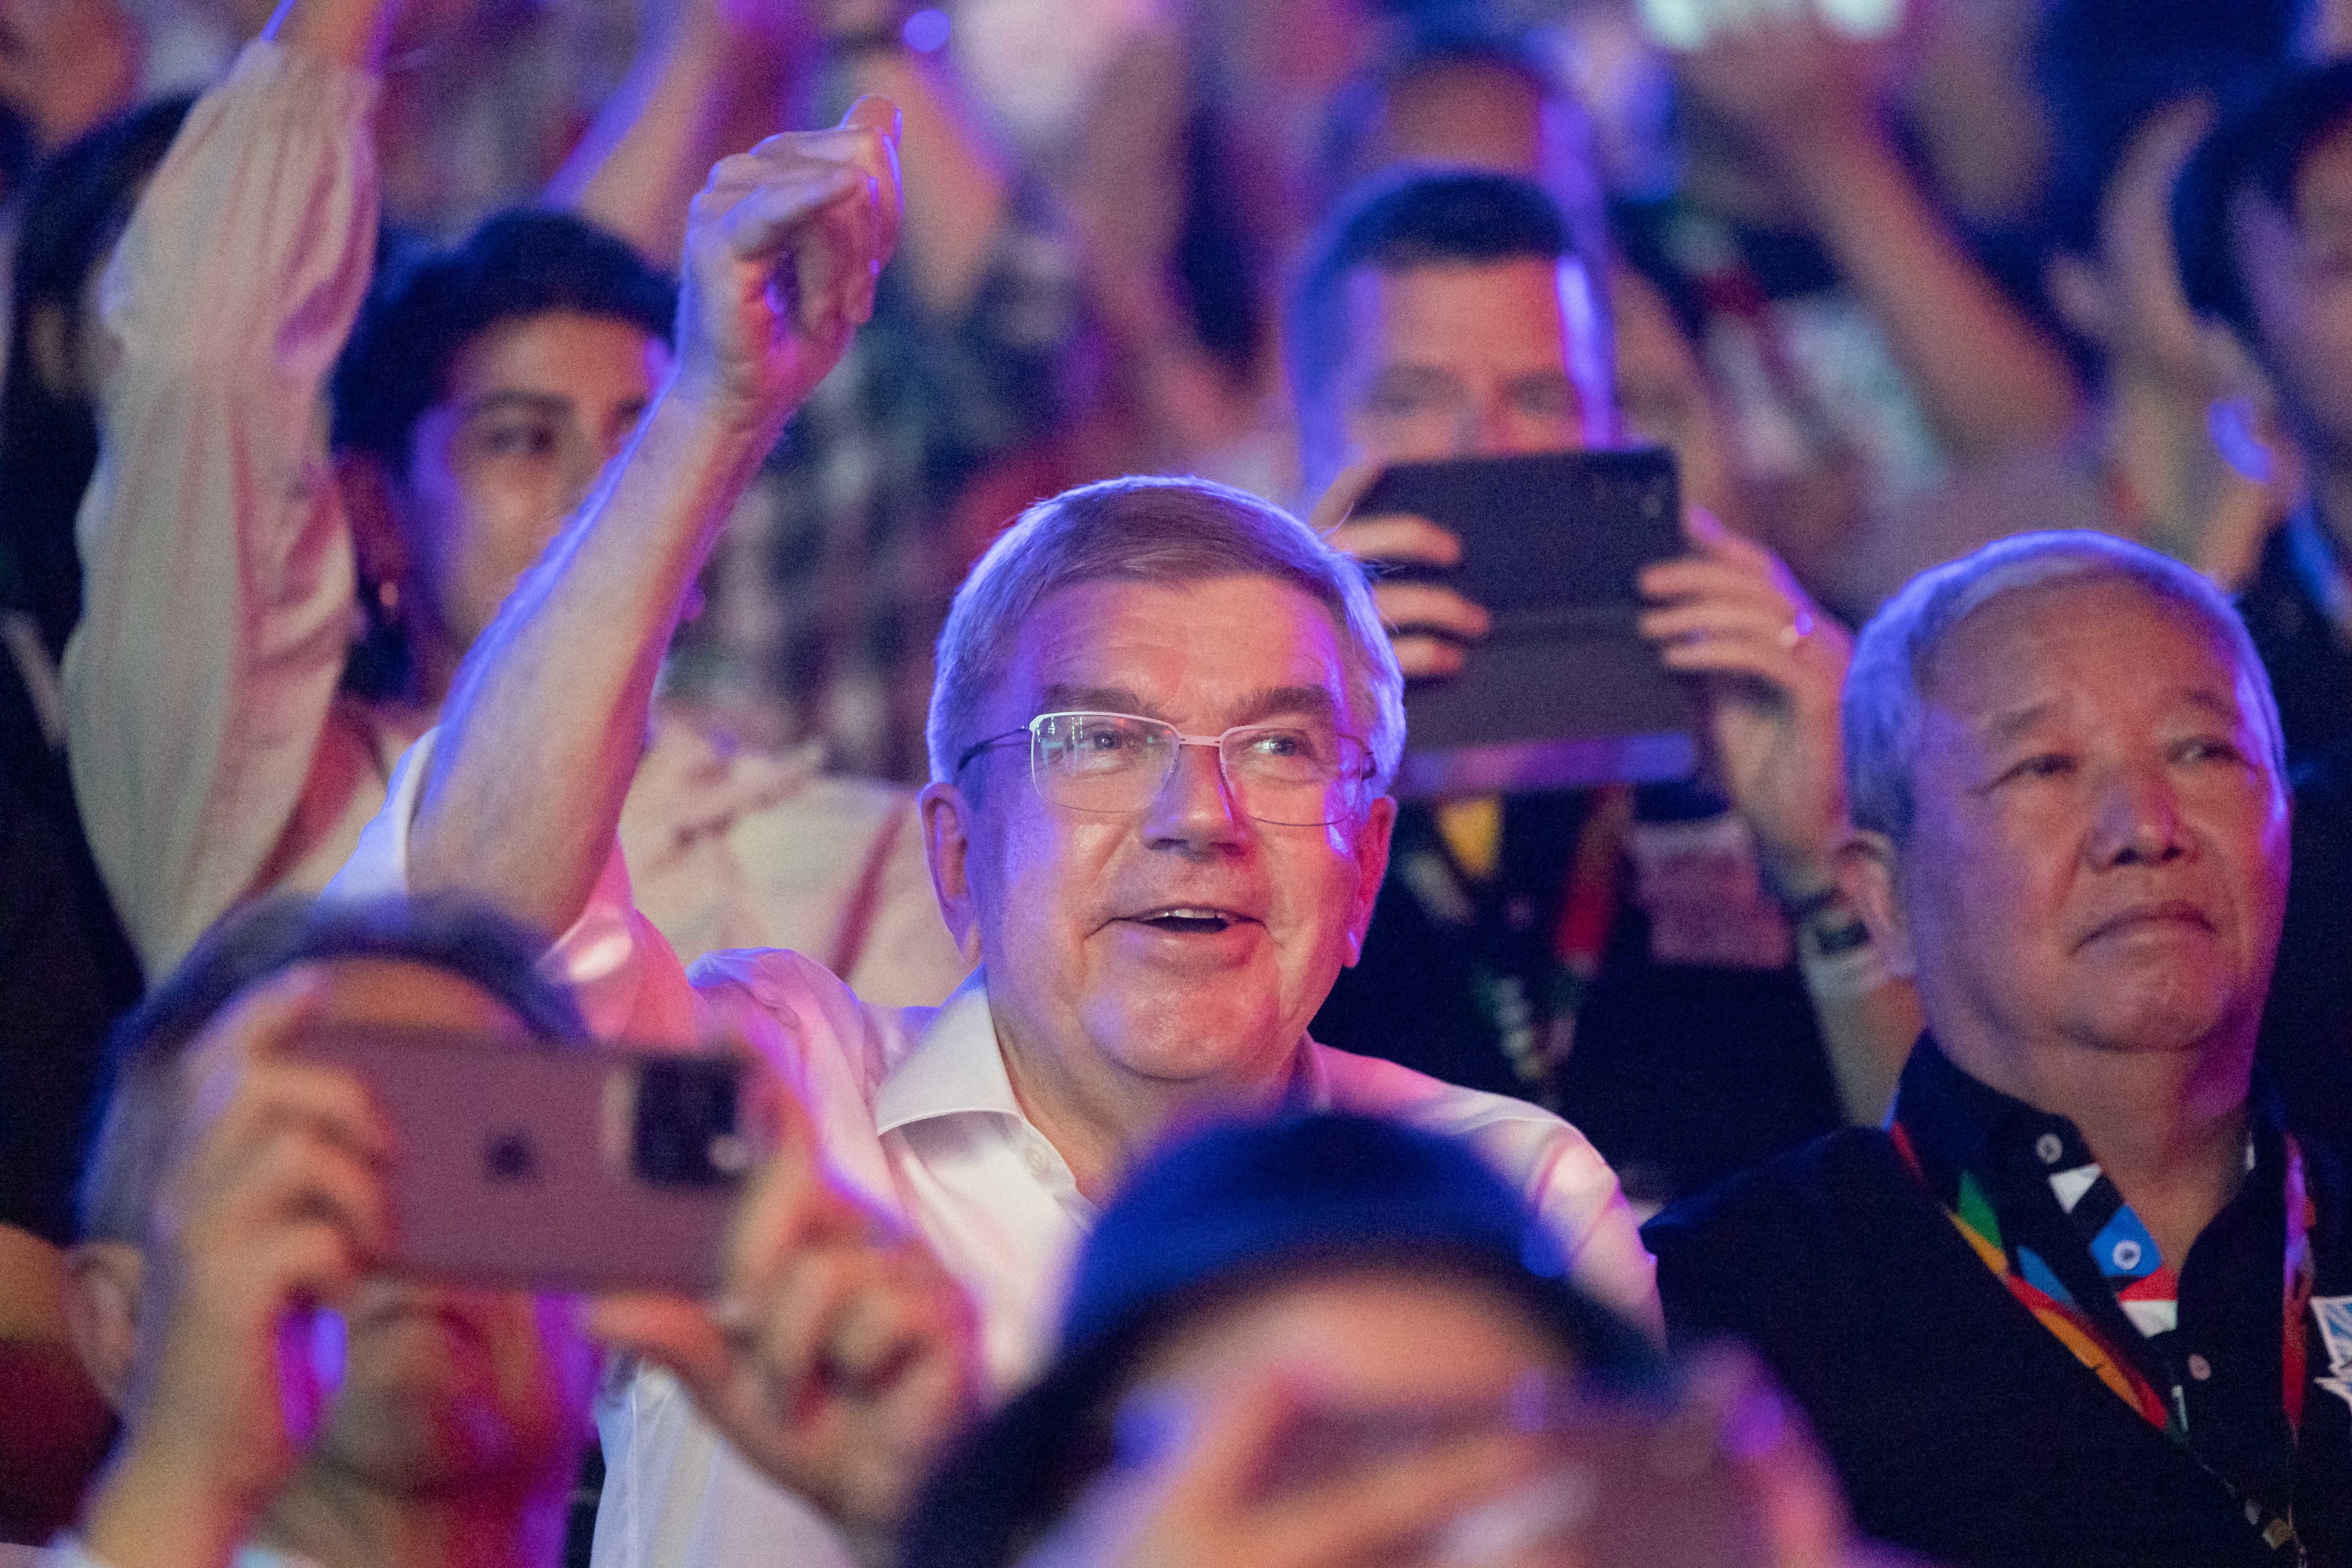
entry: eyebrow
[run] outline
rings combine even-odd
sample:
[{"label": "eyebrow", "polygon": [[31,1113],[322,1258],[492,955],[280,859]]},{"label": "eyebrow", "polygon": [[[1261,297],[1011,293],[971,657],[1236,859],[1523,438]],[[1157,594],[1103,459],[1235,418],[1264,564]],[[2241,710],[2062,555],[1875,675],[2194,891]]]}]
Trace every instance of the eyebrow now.
[{"label": "eyebrow", "polygon": [[[1321,686],[1301,684],[1257,689],[1231,709],[1227,727],[1257,723],[1273,717],[1298,715],[1336,721],[1339,707],[1330,692]],[[1090,710],[1121,712],[1172,723],[1129,688],[1050,683],[1042,690],[1043,711]]]},{"label": "eyebrow", "polygon": [[507,388],[484,394],[457,405],[457,412],[460,421],[516,408],[559,417],[571,415],[574,402],[569,395]]},{"label": "eyebrow", "polygon": [[[1985,740],[1996,745],[2014,741],[2050,715],[2058,707],[2057,700],[2049,700],[1996,716],[1982,726],[1981,734]],[[2175,692],[2175,698],[2233,726],[2242,721],[2242,713],[2235,703],[2207,687],[2189,687]]]}]

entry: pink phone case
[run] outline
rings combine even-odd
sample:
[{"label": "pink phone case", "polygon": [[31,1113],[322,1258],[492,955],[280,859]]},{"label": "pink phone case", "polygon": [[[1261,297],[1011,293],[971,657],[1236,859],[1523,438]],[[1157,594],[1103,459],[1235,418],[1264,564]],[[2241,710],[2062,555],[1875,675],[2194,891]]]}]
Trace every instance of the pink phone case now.
[{"label": "pink phone case", "polygon": [[298,1044],[295,1054],[348,1068],[364,1081],[397,1140],[389,1181],[397,1230],[393,1267],[397,1272],[457,1280],[588,1292],[654,1288],[700,1296],[717,1287],[735,1182],[682,1185],[648,1184],[634,1169],[632,1131],[638,1067],[677,1055],[621,1047],[559,1047],[441,1033],[347,1029],[321,1030]]}]

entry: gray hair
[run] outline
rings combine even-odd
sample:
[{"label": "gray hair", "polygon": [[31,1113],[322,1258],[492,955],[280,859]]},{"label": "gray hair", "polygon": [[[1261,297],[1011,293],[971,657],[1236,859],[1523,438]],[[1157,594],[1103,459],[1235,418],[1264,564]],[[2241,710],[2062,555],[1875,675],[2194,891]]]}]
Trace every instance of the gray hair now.
[{"label": "gray hair", "polygon": [[1911,826],[1914,809],[1911,767],[1922,726],[1926,686],[1943,644],[1965,619],[2005,594],[2060,583],[2123,581],[2194,615],[2231,648],[2273,779],[2285,780],[2284,749],[2280,719],[2264,667],[2239,616],[2221,589],[2193,569],[2140,545],[2102,533],[2077,531],[2032,532],[2003,539],[1916,576],[1873,616],[1858,637],[1843,698],[1846,776],[1853,824],[1901,842]]},{"label": "gray hair", "polygon": [[958,590],[940,637],[926,734],[932,779],[947,783],[990,694],[1006,675],[1022,627],[1037,605],[1060,589],[1097,581],[1182,584],[1234,574],[1270,577],[1300,590],[1324,606],[1339,633],[1351,710],[1366,721],[1377,788],[1384,792],[1401,757],[1404,736],[1402,674],[1360,565],[1285,510],[1233,488],[1193,479],[1129,477],[1075,489],[1030,507],[985,552]]}]

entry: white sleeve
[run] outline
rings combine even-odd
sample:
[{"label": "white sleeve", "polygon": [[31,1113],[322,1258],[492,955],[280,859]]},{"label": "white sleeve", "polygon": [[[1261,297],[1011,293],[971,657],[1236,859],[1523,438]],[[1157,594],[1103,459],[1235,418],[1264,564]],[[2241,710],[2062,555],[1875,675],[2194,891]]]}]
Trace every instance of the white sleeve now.
[{"label": "white sleeve", "polygon": [[320,421],[321,391],[370,283],[377,216],[372,79],[258,41],[195,107],[139,203],[100,286],[98,319],[118,356],[100,393],[100,462],[76,523],[85,575],[84,613],[64,658],[70,771],[95,858],[150,975],[161,974],[280,857],[338,689],[353,629],[356,567]]}]

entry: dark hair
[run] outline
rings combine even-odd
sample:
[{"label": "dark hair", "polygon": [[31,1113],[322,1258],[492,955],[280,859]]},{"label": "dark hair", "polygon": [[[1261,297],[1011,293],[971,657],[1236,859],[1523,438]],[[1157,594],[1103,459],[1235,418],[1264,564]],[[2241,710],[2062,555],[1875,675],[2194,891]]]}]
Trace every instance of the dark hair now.
[{"label": "dark hair", "polygon": [[90,401],[58,396],[46,385],[33,364],[31,321],[37,310],[54,306],[64,312],[66,348],[71,353],[96,324],[81,318],[89,274],[103,262],[125,228],[142,184],[163,162],[194,100],[184,95],[143,105],[102,124],[52,154],[37,167],[26,188],[13,268],[7,359],[0,384],[0,557],[16,574],[5,596],[35,614],[52,654],[59,653],[80,613],[81,574],[73,536],[74,519],[99,458],[96,412]]},{"label": "dark hair", "polygon": [[444,396],[449,366],[465,345],[495,323],[564,310],[637,325],[650,336],[667,341],[676,312],[676,289],[623,241],[572,215],[535,208],[495,214],[456,247],[419,255],[380,274],[332,374],[333,447],[373,454],[396,476],[408,473],[412,433],[419,417]]},{"label": "dark hair", "polygon": [[2261,342],[2236,239],[2232,209],[2241,194],[2252,191],[2280,210],[2293,213],[2294,185],[2319,144],[2352,123],[2352,58],[2294,73],[2259,101],[2225,121],[2203,142],[2190,160],[2173,195],[2173,230],[2186,296],[2194,310],[2220,319],[2259,352]]},{"label": "dark hair", "polygon": [[1554,100],[1560,90],[1523,38],[1474,20],[1447,16],[1436,21],[1418,24],[1333,95],[1325,123],[1321,152],[1321,184],[1326,200],[1336,201],[1370,172],[1361,167],[1367,142],[1381,129],[1391,96],[1414,80],[1454,68],[1481,67],[1515,77],[1539,100]]},{"label": "dark hair", "polygon": [[139,1241],[181,1117],[184,1088],[180,1070],[185,1049],[240,993],[302,963],[365,959],[407,962],[435,968],[473,983],[511,1010],[536,1036],[562,1041],[583,1041],[587,1030],[567,990],[541,975],[537,963],[548,944],[482,903],[453,897],[357,900],[288,898],[252,906],[224,918],[140,1006],[118,1022],[109,1038],[102,1119],[86,1161],[79,1202],[84,1238]]},{"label": "dark hair", "polygon": [[1290,1283],[1373,1271],[1402,1271],[1491,1289],[1523,1308],[1597,1392],[1654,1395],[1666,1385],[1663,1361],[1636,1331],[1565,1282],[1559,1245],[1517,1194],[1458,1142],[1371,1117],[1297,1113],[1270,1122],[1229,1124],[1172,1147],[1135,1172],[1083,1248],[1075,1273],[1061,1356],[1038,1384],[961,1438],[921,1493],[899,1540],[901,1568],[1003,1568],[1037,1544],[1112,1459],[1115,1405],[1139,1360],[1181,1325],[1218,1308]]},{"label": "dark hair", "polygon": [[2044,13],[2035,47],[2035,74],[2053,121],[2053,165],[2043,204],[2049,235],[2061,247],[2084,255],[2095,249],[2103,195],[2132,138],[2154,111],[2193,94],[2208,95],[2227,115],[2272,85],[2287,68],[2304,8],[2301,0],[2055,0]]},{"label": "dark hair", "polygon": [[1554,200],[1536,184],[1515,176],[1482,171],[1423,169],[1374,180],[1343,201],[1310,243],[1292,290],[1286,348],[1293,390],[1302,426],[1317,425],[1328,416],[1331,384],[1348,346],[1344,279],[1360,267],[1393,271],[1439,263],[1486,263],[1528,258],[1553,261],[1576,254],[1565,222]]}]

